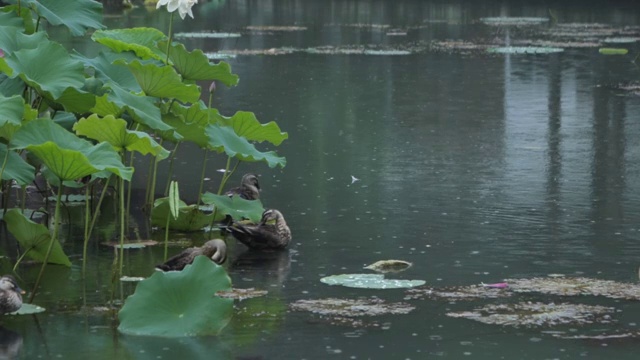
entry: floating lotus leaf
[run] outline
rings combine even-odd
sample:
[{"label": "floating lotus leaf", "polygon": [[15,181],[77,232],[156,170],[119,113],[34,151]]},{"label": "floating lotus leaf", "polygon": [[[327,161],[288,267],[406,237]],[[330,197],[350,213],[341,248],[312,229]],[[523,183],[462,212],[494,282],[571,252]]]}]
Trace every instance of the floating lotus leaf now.
[{"label": "floating lotus leaf", "polygon": [[217,209],[216,213],[222,215],[229,215],[235,219],[240,219],[244,218],[252,220],[254,222],[259,222],[264,211],[262,204],[259,200],[249,200],[243,199],[239,196],[234,196],[230,197],[226,195],[218,195],[207,192],[202,195],[202,203],[212,205]]},{"label": "floating lotus leaf", "polygon": [[217,292],[216,295],[222,298],[232,299],[241,301],[247,299],[265,296],[269,292],[265,290],[258,290],[253,288],[243,289],[236,288],[232,288],[231,290]]},{"label": "floating lotus leaf", "polygon": [[366,55],[387,56],[400,56],[413,54],[409,51],[405,50],[364,50],[363,54]]},{"label": "floating lotus leaf", "polygon": [[600,54],[607,55],[625,55],[628,53],[628,49],[622,48],[600,48],[599,51]]},{"label": "floating lotus leaf", "polygon": [[10,209],[4,216],[4,220],[8,229],[19,242],[27,257],[40,262],[44,261],[50,242],[54,241],[48,261],[48,263],[64,265],[70,267],[71,263],[62,248],[58,240],[52,239],[48,229],[44,225],[35,223],[24,216],[19,209]]},{"label": "floating lotus leaf", "polygon": [[14,312],[10,313],[10,315],[27,315],[39,313],[44,312],[46,309],[37,305],[27,303],[23,303],[20,309]]},{"label": "floating lotus leaf", "polygon": [[565,50],[561,48],[545,47],[524,46],[522,47],[509,46],[507,47],[500,47],[490,48],[486,50],[490,53],[507,54],[547,54],[563,52]]},{"label": "floating lotus leaf", "polygon": [[133,295],[128,297],[118,315],[120,320],[119,331],[126,334],[155,336],[174,337],[216,335],[227,325],[233,313],[233,300],[220,298],[214,295],[219,291],[231,290],[231,281],[223,268],[214,263],[204,256],[197,256],[193,263],[181,271],[156,272],[149,278],[139,282]]},{"label": "floating lotus leaf", "polygon": [[505,279],[512,291],[520,293],[540,293],[565,296],[580,296],[584,295],[601,296],[616,299],[640,300],[640,285],[629,283],[622,283],[610,280],[606,280],[578,277],[559,277],[557,278],[542,278],[520,279]]},{"label": "floating lotus leaf", "polygon": [[405,270],[412,266],[412,263],[406,261],[400,260],[380,260],[363,268],[383,273],[396,272],[400,272]]},{"label": "floating lotus leaf", "polygon": [[634,43],[640,41],[640,38],[636,37],[614,37],[610,38],[607,38],[603,40],[603,42],[613,44],[629,44]]},{"label": "floating lotus leaf", "polygon": [[531,26],[543,24],[548,22],[550,18],[534,17],[486,17],[480,19],[480,22],[487,25],[494,26]]},{"label": "floating lotus leaf", "polygon": [[470,286],[435,288],[417,288],[407,290],[405,299],[413,299],[436,298],[452,301],[464,300],[491,299],[509,297],[514,294],[506,289],[492,288],[480,285],[472,285]]},{"label": "floating lotus leaf", "polygon": [[74,36],[83,36],[88,29],[100,29],[104,27],[102,24],[102,3],[91,0],[68,1],[52,0],[21,0],[22,6],[35,8],[39,16],[45,18],[50,23],[54,25],[63,25],[67,27]]},{"label": "floating lotus leaf", "polygon": [[465,318],[488,324],[519,327],[551,326],[564,325],[579,325],[597,323],[610,323],[612,320],[608,314],[614,312],[614,308],[599,306],[595,306],[576,304],[570,304],[519,303],[515,304],[495,304],[484,306],[473,311],[451,312],[445,315],[457,318]]},{"label": "floating lotus leaf", "polygon": [[341,316],[350,317],[373,316],[377,316],[389,314],[407,314],[416,308],[406,303],[394,303],[388,304],[384,301],[378,298],[364,299],[348,299],[326,298],[328,299],[310,300],[299,300],[289,305],[293,311],[306,311],[325,316]]},{"label": "floating lotus leaf", "polygon": [[268,31],[289,32],[303,31],[307,30],[307,27],[297,26],[248,26],[244,29],[251,31]]},{"label": "floating lotus leaf", "polygon": [[407,288],[424,285],[426,281],[420,280],[401,280],[385,279],[383,274],[342,274],[340,275],[336,275],[324,277],[320,281],[329,285],[341,285],[347,287],[358,288],[381,289],[386,289]]},{"label": "floating lotus leaf", "polygon": [[195,32],[187,33],[181,32],[179,33],[175,33],[174,36],[176,38],[234,38],[241,37],[241,34],[237,33],[214,32]]}]

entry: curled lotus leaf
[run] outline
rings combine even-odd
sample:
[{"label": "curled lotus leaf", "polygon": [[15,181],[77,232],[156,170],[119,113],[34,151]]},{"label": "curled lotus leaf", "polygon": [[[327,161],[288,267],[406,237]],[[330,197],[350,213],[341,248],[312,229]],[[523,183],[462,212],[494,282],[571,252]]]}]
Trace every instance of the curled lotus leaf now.
[{"label": "curled lotus leaf", "polygon": [[221,298],[236,299],[240,301],[247,299],[264,296],[268,294],[268,291],[264,290],[260,290],[253,288],[242,289],[238,288],[233,288],[231,290],[221,291],[215,294]]},{"label": "curled lotus leaf", "polygon": [[358,288],[381,289],[386,289],[407,288],[424,285],[426,281],[420,280],[409,280],[387,279],[386,280],[382,274],[343,274],[339,275],[336,275],[324,277],[320,281],[329,285],[341,285],[347,287]]},{"label": "curled lotus leaf", "polygon": [[490,299],[510,297],[513,293],[506,289],[488,287],[480,285],[472,285],[470,286],[436,288],[420,288],[408,289],[406,293],[405,300],[416,299],[423,299],[427,298],[449,300],[447,301],[466,300]]},{"label": "curled lotus leaf", "polygon": [[406,303],[387,303],[379,298],[361,299],[349,299],[327,298],[328,299],[306,300],[299,300],[289,305],[293,311],[306,311],[325,316],[357,317],[366,316],[377,316],[389,314],[407,314],[416,308]]},{"label": "curled lotus leaf", "polygon": [[526,302],[528,303],[506,304],[491,304],[471,311],[455,312],[446,313],[447,316],[458,318],[464,318],[473,320],[487,324],[518,327],[554,326],[561,325],[578,325],[598,323],[609,323],[613,321],[608,314],[614,312],[615,308],[600,306],[595,306],[579,304],[554,304],[534,303]]},{"label": "curled lotus leaf", "polygon": [[564,296],[580,296],[584,295],[599,296],[616,299],[640,300],[640,285],[629,283],[624,283],[608,280],[579,277],[561,277],[557,278],[542,278],[520,279],[506,279],[511,290],[518,293],[540,293]]},{"label": "curled lotus leaf", "polygon": [[383,273],[396,272],[404,271],[405,270],[412,266],[411,262],[400,260],[381,260],[364,267],[366,269],[367,269]]}]

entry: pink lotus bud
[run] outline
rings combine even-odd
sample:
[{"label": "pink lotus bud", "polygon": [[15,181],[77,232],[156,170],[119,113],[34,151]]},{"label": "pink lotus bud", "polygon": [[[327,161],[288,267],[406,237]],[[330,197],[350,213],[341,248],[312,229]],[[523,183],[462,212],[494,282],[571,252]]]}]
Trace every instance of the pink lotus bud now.
[{"label": "pink lotus bud", "polygon": [[215,92],[216,90],[216,86],[215,81],[212,81],[210,86],[209,89],[210,94],[211,92]]}]

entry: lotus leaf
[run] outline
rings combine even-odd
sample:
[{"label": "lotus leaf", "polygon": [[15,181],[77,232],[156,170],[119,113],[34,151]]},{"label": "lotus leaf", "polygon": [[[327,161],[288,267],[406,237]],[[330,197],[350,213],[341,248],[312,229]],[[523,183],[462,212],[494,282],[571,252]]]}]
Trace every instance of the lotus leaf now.
[{"label": "lotus leaf", "polygon": [[628,49],[622,48],[600,48],[599,51],[600,54],[607,55],[625,55],[628,53]]},{"label": "lotus leaf", "polygon": [[118,330],[124,334],[173,337],[216,335],[227,325],[233,313],[233,300],[220,298],[214,295],[218,292],[231,289],[231,282],[224,269],[203,256],[197,256],[193,263],[181,271],[156,272],[149,278],[139,282],[133,295],[129,296],[119,313],[120,324]]},{"label": "lotus leaf", "polygon": [[5,157],[7,157],[6,165],[2,174],[2,180],[15,180],[18,185],[25,186],[31,184],[35,178],[35,168],[29,164],[19,155],[13,151],[8,151],[6,145],[0,143],[0,161],[4,161]]},{"label": "lotus leaf", "polygon": [[44,312],[46,309],[37,305],[27,303],[23,303],[20,309],[12,313],[9,314],[14,315],[29,315]]},{"label": "lotus leaf", "polygon": [[217,121],[222,125],[232,127],[237,135],[245,138],[250,141],[260,142],[267,141],[272,144],[278,146],[286,139],[288,139],[288,135],[286,132],[282,132],[277,124],[272,121],[265,124],[259,123],[254,113],[250,112],[239,111],[230,118],[226,117],[218,116]]},{"label": "lotus leaf", "polygon": [[91,36],[93,40],[108,47],[117,52],[133,51],[139,57],[144,60],[150,59],[154,59],[163,61],[166,57],[166,53],[155,45],[160,41],[166,39],[165,33],[153,28],[145,28],[139,27],[130,29],[98,30]]},{"label": "lotus leaf", "polygon": [[115,66],[114,62],[117,60],[123,60],[126,62],[130,62],[136,59],[135,55],[129,52],[121,53],[116,53],[109,51],[105,52],[102,52],[94,58],[88,58],[79,54],[72,55],[72,57],[82,62],[85,66],[95,68],[95,77],[103,83],[129,90],[137,93],[141,91],[141,88],[135,78],[130,75],[127,71],[123,71],[124,65],[119,66]]},{"label": "lotus leaf", "polygon": [[518,293],[529,293],[533,292],[565,296],[580,296],[584,295],[601,296],[617,299],[640,300],[640,285],[629,283],[622,283],[610,280],[606,280],[578,277],[560,277],[556,278],[542,278],[520,279],[506,279],[511,290]]},{"label": "lotus leaf", "polygon": [[252,162],[263,161],[267,163],[269,167],[273,168],[277,166],[284,167],[286,164],[286,158],[280,157],[273,151],[263,152],[258,151],[248,140],[236,134],[233,128],[226,126],[212,125],[208,125],[205,130],[210,139],[210,143],[214,150],[220,152],[224,152],[230,157],[235,157],[241,160]]},{"label": "lotus leaf", "polygon": [[364,299],[346,299],[328,298],[317,300],[299,300],[289,305],[291,309],[297,311],[306,311],[326,316],[341,316],[350,317],[373,316],[377,316],[389,314],[407,314],[416,308],[405,303],[394,303],[388,304],[384,301],[378,298]]},{"label": "lotus leaf", "polygon": [[239,219],[246,218],[251,220],[254,222],[258,222],[261,218],[264,211],[262,204],[259,200],[247,200],[237,196],[230,197],[225,195],[218,195],[207,192],[202,196],[203,203],[215,206],[217,214],[229,215],[235,219]]},{"label": "lotus leaf", "polygon": [[[179,74],[186,80],[199,81],[197,80],[218,81],[228,86],[233,86],[238,84],[238,75],[231,73],[231,68],[228,63],[222,62],[215,64],[211,64],[205,54],[199,48],[189,53],[185,48],[183,44],[178,43],[174,43],[171,48],[170,53],[170,59]],[[160,42],[158,47],[166,48],[166,42]]]},{"label": "lotus leaf", "polygon": [[336,275],[324,277],[320,281],[329,285],[340,285],[348,287],[358,288],[381,289],[386,289],[407,288],[424,285],[426,281],[420,280],[401,280],[385,279],[383,274],[343,274],[341,275]]},{"label": "lotus leaf", "polygon": [[200,91],[197,85],[183,83],[181,76],[176,71],[173,66],[162,66],[152,63],[141,63],[138,59],[128,63],[123,59],[114,61],[115,64],[126,66],[133,74],[145,95],[153,97],[177,99],[182,102],[194,103],[200,98]]},{"label": "lotus leaf", "polygon": [[48,119],[39,119],[28,122],[16,132],[12,141],[12,149],[26,149],[36,156],[61,180],[75,180],[105,170],[109,171],[127,180],[131,179],[133,169],[123,165],[118,155],[108,143],[102,143],[94,146],[87,141],[79,138]]},{"label": "lotus leaf", "polygon": [[396,272],[404,271],[405,270],[412,266],[412,263],[406,261],[400,260],[380,260],[363,268],[383,273]]},{"label": "lotus leaf", "polygon": [[94,114],[87,118],[81,118],[73,127],[74,131],[79,135],[83,135],[100,142],[108,142],[118,151],[125,149],[129,151],[137,151],[143,155],[150,154],[161,159],[167,158],[170,153],[159,144],[148,134],[144,132],[128,130],[126,121],[109,115],[103,118]]},{"label": "lotus leaf", "polygon": [[21,213],[19,209],[11,209],[5,214],[4,219],[8,229],[18,241],[26,254],[30,258],[40,262],[44,261],[50,242],[54,241],[48,263],[64,265],[70,267],[71,263],[66,255],[57,239],[53,239],[49,231],[44,225],[38,224],[28,219]]},{"label": "lotus leaf", "polygon": [[213,220],[220,220],[224,218],[224,214],[217,214],[216,219],[213,219],[213,214],[205,214],[195,205],[188,205],[182,201],[179,202],[180,205],[178,218],[174,219],[170,215],[170,207],[168,198],[162,198],[156,200],[151,212],[151,223],[155,226],[163,228],[167,225],[167,217],[169,217],[169,228],[171,229],[183,231],[196,231],[200,230],[207,225]]},{"label": "lotus leaf", "polygon": [[65,1],[55,0],[22,0],[22,6],[29,7],[35,7],[38,15],[48,20],[52,25],[63,25],[67,27],[73,35],[78,36],[84,35],[88,28],[99,29],[104,27],[101,22],[102,18],[102,4],[96,1],[90,0]]},{"label": "lotus leaf", "polygon": [[607,323],[611,322],[610,316],[606,314],[616,311],[610,307],[575,304],[554,304],[534,303],[526,302],[528,303],[508,304],[490,305],[470,311],[460,312],[450,312],[445,315],[458,318],[465,318],[488,324],[519,327],[552,326],[570,324],[577,325],[582,324],[603,323]]}]

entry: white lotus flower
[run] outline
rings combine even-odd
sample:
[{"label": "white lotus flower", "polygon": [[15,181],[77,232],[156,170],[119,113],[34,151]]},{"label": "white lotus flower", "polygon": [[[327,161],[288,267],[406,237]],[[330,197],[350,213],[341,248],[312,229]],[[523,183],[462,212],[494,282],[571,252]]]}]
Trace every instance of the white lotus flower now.
[{"label": "white lotus flower", "polygon": [[187,14],[192,18],[194,18],[191,8],[196,4],[197,4],[198,0],[159,0],[157,4],[157,8],[166,5],[169,12],[173,12],[176,10],[178,10],[180,16],[183,20]]}]

